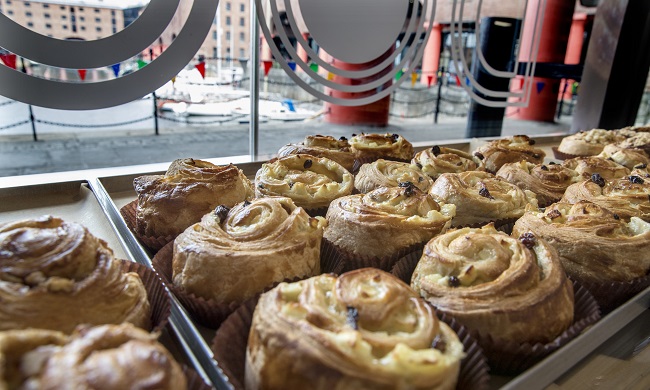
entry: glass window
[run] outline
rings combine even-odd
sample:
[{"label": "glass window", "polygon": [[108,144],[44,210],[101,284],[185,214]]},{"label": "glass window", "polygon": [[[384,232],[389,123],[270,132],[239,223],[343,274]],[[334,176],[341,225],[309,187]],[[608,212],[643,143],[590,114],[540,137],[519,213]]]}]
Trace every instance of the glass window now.
[{"label": "glass window", "polygon": [[32,13],[30,12],[26,12],[25,15],[27,17],[32,17]]},{"label": "glass window", "polygon": [[226,11],[230,11],[231,9],[231,4],[230,2],[226,2],[225,5],[225,9]]},{"label": "glass window", "polygon": [[95,17],[95,22],[98,23],[102,22],[101,21],[101,18],[97,17],[96,19]]},{"label": "glass window", "polygon": [[240,32],[239,34],[239,38],[241,42],[244,42],[246,39],[246,34],[244,32]]},{"label": "glass window", "polygon": [[50,5],[46,3],[44,3],[43,6],[43,8],[47,8],[46,9],[50,7]]},{"label": "glass window", "polygon": [[226,16],[226,25],[229,26],[231,25],[231,18],[230,16]]},{"label": "glass window", "polygon": [[245,4],[241,3],[243,4],[240,4],[240,10],[241,12],[245,12]]},{"label": "glass window", "polygon": [[50,19],[51,17],[52,16],[48,13],[46,13],[43,15],[45,19]]},{"label": "glass window", "polygon": [[46,25],[45,23],[45,28],[47,29],[51,29],[52,27],[52,25],[48,23]]},{"label": "glass window", "polygon": [[245,18],[241,17],[239,21],[239,25],[241,26],[245,26]]},{"label": "glass window", "polygon": [[227,31],[225,35],[225,39],[229,41],[231,39],[231,35],[230,31]]},{"label": "glass window", "polygon": [[101,32],[102,30],[103,29],[99,26],[98,26],[94,29],[98,32]]}]

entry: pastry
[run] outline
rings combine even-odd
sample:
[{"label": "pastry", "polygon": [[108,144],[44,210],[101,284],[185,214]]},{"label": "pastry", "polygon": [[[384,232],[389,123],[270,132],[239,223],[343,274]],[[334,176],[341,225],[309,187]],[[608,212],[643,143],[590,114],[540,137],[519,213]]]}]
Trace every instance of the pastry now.
[{"label": "pastry", "polygon": [[650,132],[637,132],[637,134],[622,141],[617,144],[619,146],[623,148],[630,149],[641,149],[647,152],[650,152]]},{"label": "pastry", "polygon": [[410,182],[421,190],[427,192],[433,183],[433,180],[419,169],[417,165],[403,162],[380,159],[371,163],[363,164],[356,175],[354,181],[354,185],[357,190],[362,193],[367,193],[379,187],[395,187],[404,182]]},{"label": "pastry", "polygon": [[584,200],[589,201],[609,210],[617,215],[621,218],[627,220],[635,216],[650,221],[650,179],[635,175],[631,175],[623,178],[612,180],[606,180],[598,174],[593,174],[590,180],[583,181],[572,185],[567,188],[561,202],[574,204]]},{"label": "pastry", "polygon": [[307,154],[318,157],[324,157],[337,162],[343,166],[347,171],[352,171],[354,167],[355,157],[348,142],[347,138],[343,137],[337,139],[331,136],[315,135],[305,136],[303,141],[299,143],[284,145],[278,152],[278,157],[282,157],[294,154]]},{"label": "pastry", "polygon": [[464,356],[463,347],[457,336],[449,326],[437,319],[432,309],[404,283],[390,274],[374,268],[365,268],[336,276],[329,274],[290,284],[283,283],[262,296],[254,312],[246,356],[245,379],[247,389],[421,389],[454,389],[458,380],[460,361]]},{"label": "pastry", "polygon": [[477,148],[474,154],[483,163],[486,170],[493,173],[497,172],[504,164],[513,162],[526,161],[537,164],[541,164],[545,157],[545,152],[541,149],[534,147],[536,141],[525,135],[517,135],[512,137],[491,141]]},{"label": "pastry", "polygon": [[560,258],[568,275],[582,283],[602,283],[614,281],[620,282],[632,280],[646,275],[650,269],[650,224],[636,217],[627,222],[614,213],[596,204],[586,201],[580,201],[573,205],[566,203],[556,203],[542,212],[530,211],[517,221],[514,227],[513,235],[531,232],[549,242],[559,253]]},{"label": "pastry", "polygon": [[183,231],[189,226],[199,221],[203,215],[221,204],[231,207],[235,204],[254,197],[254,191],[250,181],[241,170],[232,164],[225,166],[218,166],[205,161],[187,158],[173,161],[165,175],[151,175],[134,178],[134,187],[138,195],[138,199],[136,211],[136,233],[146,236],[170,236],[174,237]]},{"label": "pastry", "polygon": [[558,151],[562,153],[574,156],[595,156],[602,152],[605,145],[617,143],[624,140],[625,136],[614,131],[599,129],[593,129],[588,131],[583,131],[563,138],[558,147]]},{"label": "pastry", "polygon": [[242,302],[276,283],[298,277],[307,277],[320,273],[320,250],[325,220],[321,217],[311,218],[290,199],[285,197],[268,197],[238,204],[231,209],[221,205],[215,211],[205,215],[200,222],[190,227],[175,239],[173,254],[173,283],[196,296],[222,303]]},{"label": "pastry", "polygon": [[353,177],[345,168],[335,161],[322,157],[316,157],[304,154],[296,154],[271,160],[263,165],[257,172],[255,179],[255,191],[257,197],[272,196],[283,196],[291,198],[297,206],[310,210],[327,207],[334,199],[351,194],[353,189]]},{"label": "pastry", "polygon": [[442,174],[436,181],[429,192],[436,201],[446,204],[452,204],[456,206],[456,214],[452,221],[452,227],[478,225],[494,221],[503,221],[520,217],[524,212],[527,205],[537,207],[537,199],[535,194],[528,190],[523,190],[512,184],[487,172],[471,171],[457,174],[453,173]]},{"label": "pastry", "polygon": [[0,388],[17,389],[40,389],[44,390],[65,389],[141,389],[148,388],[176,390],[186,389],[186,379],[180,366],[166,349],[156,339],[157,335],[149,333],[130,324],[79,327],[70,337],[58,332],[35,329],[17,330],[0,332]]},{"label": "pastry", "polygon": [[573,286],[566,276],[555,249],[541,238],[528,232],[512,237],[498,231],[491,225],[480,228],[466,228],[454,230],[433,239],[425,246],[423,254],[412,276],[411,287],[440,311],[452,316],[465,326],[481,335],[518,343],[546,343],[552,341],[573,323],[574,307]]},{"label": "pastry", "polygon": [[648,154],[641,149],[627,149],[614,144],[606,145],[602,152],[597,157],[608,159],[631,170],[636,168],[641,165],[644,166],[638,168],[646,168],[650,160]]},{"label": "pastry", "polygon": [[352,137],[349,142],[356,157],[366,162],[373,161],[380,158],[406,161],[410,161],[413,157],[414,151],[412,144],[400,135],[391,133],[379,134],[372,133],[370,134],[362,133]]},{"label": "pastry", "polygon": [[87,229],[76,223],[69,223],[51,216],[45,216],[40,218],[13,222],[0,225],[0,312],[0,330],[29,328],[33,327],[70,332],[79,324],[100,324],[129,322],[146,329],[150,329],[150,306],[145,288],[137,273],[122,273],[120,262],[115,259],[112,251],[105,242],[89,233]]},{"label": "pastry", "polygon": [[611,160],[593,156],[594,157],[578,157],[566,160],[561,164],[567,168],[573,170],[582,175],[584,180],[591,177],[591,175],[596,173],[607,180],[622,177],[630,173],[629,169]]},{"label": "pastry", "polygon": [[482,166],[481,160],[470,154],[456,149],[437,146],[422,150],[415,155],[412,162],[420,167],[422,171],[435,180],[443,173],[458,173],[467,171],[480,170]]},{"label": "pastry", "polygon": [[407,182],[398,187],[382,187],[365,194],[352,195],[334,200],[327,212],[328,225],[325,229],[324,238],[338,247],[353,255],[384,258],[393,256],[401,250],[417,244],[423,244],[436,235],[447,229],[456,209],[453,205],[438,204],[431,196],[421,191],[411,183]]},{"label": "pastry", "polygon": [[503,165],[495,175],[517,186],[522,189],[531,191],[536,194],[538,200],[539,206],[544,207],[561,199],[567,187],[572,184],[582,180],[582,176],[575,171],[558,164],[539,165],[523,161],[515,163],[510,163]]}]

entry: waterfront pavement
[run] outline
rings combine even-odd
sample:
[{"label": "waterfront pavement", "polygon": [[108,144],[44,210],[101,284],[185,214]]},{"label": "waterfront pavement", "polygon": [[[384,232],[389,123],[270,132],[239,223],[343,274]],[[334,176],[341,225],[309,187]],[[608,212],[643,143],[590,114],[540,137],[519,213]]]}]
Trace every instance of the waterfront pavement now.
[{"label": "waterfront pavement", "polygon": [[[27,175],[46,173],[169,162],[175,159],[189,157],[201,159],[243,155],[249,155],[249,125],[214,126],[208,129],[195,128],[165,129],[155,136],[153,129],[94,132],[52,133],[40,136],[38,141],[33,141],[30,134],[6,136],[0,136],[0,177]],[[369,132],[388,132],[401,134],[411,142],[433,141],[465,138],[466,118],[445,117],[436,124],[431,121],[391,118],[391,125],[384,128],[369,128],[332,125],[321,121],[282,123],[261,123],[259,134],[259,154],[269,156],[276,152],[283,144],[300,141],[308,134],[319,134],[350,137],[352,133]],[[501,135],[567,133],[570,127],[570,117],[565,117],[560,122],[548,123],[513,120],[505,118]]]}]

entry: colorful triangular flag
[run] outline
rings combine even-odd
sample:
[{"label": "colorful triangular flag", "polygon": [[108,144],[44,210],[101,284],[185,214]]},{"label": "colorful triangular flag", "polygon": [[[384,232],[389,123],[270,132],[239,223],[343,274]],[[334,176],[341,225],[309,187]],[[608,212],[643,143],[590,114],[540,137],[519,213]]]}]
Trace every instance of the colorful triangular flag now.
[{"label": "colorful triangular flag", "polygon": [[265,78],[267,76],[272,66],[272,61],[264,60],[266,61],[261,61],[263,62],[264,74]]},{"label": "colorful triangular flag", "polygon": [[148,64],[147,62],[141,59],[138,59],[137,61],[138,69],[142,69],[144,67]]},{"label": "colorful triangular flag", "polygon": [[111,66],[111,67],[115,76],[116,77],[120,76],[119,75],[121,65],[122,64],[118,63]]},{"label": "colorful triangular flag", "polygon": [[77,71],[82,81],[85,80],[87,71],[86,69],[78,69]]},{"label": "colorful triangular flag", "polygon": [[540,81],[536,83],[536,89],[538,94],[541,93],[545,86],[545,82]]},{"label": "colorful triangular flag", "polygon": [[395,75],[395,81],[398,81],[402,76],[404,72],[403,73],[403,69],[401,69],[397,71]]},{"label": "colorful triangular flag", "polygon": [[418,74],[416,72],[412,72],[411,75],[411,87],[414,87],[416,82],[417,82]]},{"label": "colorful triangular flag", "polygon": [[327,80],[331,80],[330,81],[334,79],[334,74],[332,72],[328,72],[327,79]]},{"label": "colorful triangular flag", "polygon": [[431,87],[433,80],[434,76],[432,75],[427,75],[427,83],[428,87]]},{"label": "colorful triangular flag", "polygon": [[205,62],[199,62],[199,63],[195,65],[195,67],[199,72],[201,74],[202,78],[205,78]]},{"label": "colorful triangular flag", "polygon": [[317,72],[318,72],[319,67],[317,63],[311,63],[310,66],[309,66],[312,71],[316,73]]},{"label": "colorful triangular flag", "polygon": [[295,71],[296,69],[296,63],[292,61],[290,61],[289,60],[288,65],[292,71]]},{"label": "colorful triangular flag", "polygon": [[7,53],[5,54],[0,54],[0,60],[8,67],[15,69],[17,68],[17,58],[16,54],[11,53]]}]

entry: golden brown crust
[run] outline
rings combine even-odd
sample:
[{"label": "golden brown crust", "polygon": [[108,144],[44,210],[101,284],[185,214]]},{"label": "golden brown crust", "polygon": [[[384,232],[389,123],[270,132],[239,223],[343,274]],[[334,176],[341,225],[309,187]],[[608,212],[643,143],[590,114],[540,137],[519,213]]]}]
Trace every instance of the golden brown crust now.
[{"label": "golden brown crust", "polygon": [[337,162],[343,166],[347,171],[352,171],[354,167],[355,157],[347,140],[344,136],[337,139],[331,136],[315,135],[309,135],[300,143],[292,144],[288,144],[279,149],[278,153],[278,157],[282,157],[294,154],[307,154],[318,157],[324,157]]},{"label": "golden brown crust", "polygon": [[583,176],[583,179],[587,179],[596,173],[607,180],[618,178],[622,177],[630,173],[629,169],[611,160],[593,156],[595,157],[578,157],[566,160],[561,164],[566,168],[571,169]]},{"label": "golden brown crust", "polygon": [[270,197],[255,199],[251,202],[241,203],[231,209],[219,208],[214,212],[205,215],[200,222],[190,227],[174,240],[173,269],[173,282],[188,292],[221,303],[242,302],[278,282],[320,273],[320,246],[325,222],[323,218],[311,218],[288,198]]},{"label": "golden brown crust", "polygon": [[283,389],[291,388],[330,389],[454,389],[457,381],[463,348],[455,333],[445,324],[437,320],[431,308],[405,284],[390,274],[374,268],[366,268],[346,273],[340,276],[322,275],[292,284],[284,283],[262,296],[255,310],[249,340],[246,359],[246,388]]},{"label": "golden brown crust", "polygon": [[573,323],[573,288],[562,267],[557,253],[549,244],[535,236],[511,237],[489,225],[479,229],[465,228],[451,231],[435,238],[428,243],[412,277],[411,286],[426,300],[437,308],[455,317],[464,325],[480,334],[521,343],[550,342],[565,330]]},{"label": "golden brown crust", "polygon": [[624,166],[629,169],[634,169],[638,166],[643,166],[645,169],[650,162],[650,159],[645,151],[641,149],[627,149],[614,144],[606,145],[602,152],[597,157],[608,159],[615,162],[620,165]]},{"label": "golden brown crust", "polygon": [[443,173],[457,173],[476,170],[482,170],[482,162],[478,158],[460,150],[445,147],[433,146],[432,148],[428,148],[416,153],[411,163],[420,166],[422,171],[435,180]]},{"label": "golden brown crust", "polygon": [[134,181],[134,187],[138,195],[138,202],[136,212],[136,226],[138,233],[147,236],[176,236],[192,224],[198,222],[202,216],[220,204],[224,204],[230,207],[237,203],[250,199],[255,195],[252,184],[242,171],[232,164],[225,166],[218,166],[205,161],[192,159],[180,159],[173,161],[165,175],[152,175],[137,177]]},{"label": "golden brown crust", "polygon": [[324,238],[350,253],[381,258],[392,256],[400,250],[419,243],[424,243],[447,228],[456,209],[449,205],[440,205],[430,196],[409,183],[401,187],[382,187],[363,195],[353,195],[337,199],[330,206],[327,213],[328,225],[325,230]]},{"label": "golden brown crust", "polygon": [[456,208],[456,215],[452,221],[452,227],[480,224],[498,220],[517,218],[523,214],[527,205],[537,206],[537,199],[534,193],[527,190],[523,190],[516,186],[487,172],[472,171],[456,174],[450,173],[441,175],[436,181],[429,192],[437,201],[447,204],[454,204]]},{"label": "golden brown crust", "polygon": [[617,144],[619,146],[623,148],[630,149],[642,149],[646,151],[650,151],[650,132],[638,132],[635,135],[624,140]]},{"label": "golden brown crust", "polygon": [[624,140],[625,136],[614,131],[599,129],[593,129],[588,131],[583,131],[563,138],[558,147],[558,150],[563,153],[579,156],[593,156],[601,153],[605,145],[620,142]]},{"label": "golden brown crust", "polygon": [[629,281],[646,275],[650,269],[650,224],[635,217],[628,223],[610,211],[590,202],[582,201],[573,205],[566,203],[557,203],[546,209],[544,213],[530,211],[517,221],[514,227],[513,236],[530,231],[549,242],[559,252],[560,258],[568,275],[581,282],[598,283]]},{"label": "golden brown crust", "polygon": [[535,141],[525,135],[517,135],[512,137],[491,141],[477,148],[474,154],[481,160],[484,165],[486,170],[493,173],[497,172],[504,164],[513,162],[526,161],[537,164],[541,164],[545,157],[545,152],[541,149],[534,147]]},{"label": "golden brown crust", "polygon": [[571,185],[567,188],[561,202],[574,204],[584,200],[589,201],[609,210],[625,220],[628,220],[634,216],[650,221],[650,179],[635,175],[628,176],[620,179],[611,180],[607,181],[593,174],[591,179]]},{"label": "golden brown crust", "polygon": [[34,327],[70,332],[79,324],[100,324],[130,322],[147,330],[150,326],[150,307],[143,283],[137,273],[123,273],[119,262],[114,259],[112,251],[105,242],[95,237],[84,227],[75,223],[67,223],[51,216],[45,216],[37,219],[18,221],[0,225],[0,316],[0,330]]},{"label": "golden brown crust", "polygon": [[531,191],[536,194],[540,206],[542,207],[555,202],[561,199],[567,187],[572,184],[582,180],[582,177],[576,172],[558,164],[542,165],[533,164],[522,160],[521,162],[505,164],[495,175],[523,189]]},{"label": "golden brown crust", "polygon": [[396,187],[401,183],[410,182],[421,190],[427,192],[433,183],[433,180],[419,169],[418,166],[410,163],[380,159],[371,163],[363,164],[356,175],[354,181],[354,185],[357,190],[362,193],[367,193],[380,187]]},{"label": "golden brown crust", "polygon": [[301,154],[295,154],[272,160],[262,165],[255,176],[255,192],[257,197],[272,196],[282,196],[291,198],[298,206],[309,210],[328,206],[334,199],[351,194],[354,186],[353,176],[340,164],[327,158]]},{"label": "golden brown crust", "polygon": [[371,133],[369,134],[363,133],[358,135],[354,135],[349,141],[353,151],[357,158],[366,159],[377,159],[381,158],[388,159],[397,159],[406,161],[410,161],[413,157],[414,151],[412,144],[400,135],[389,133],[381,134]]}]

